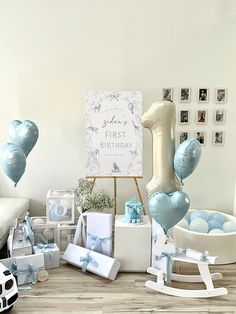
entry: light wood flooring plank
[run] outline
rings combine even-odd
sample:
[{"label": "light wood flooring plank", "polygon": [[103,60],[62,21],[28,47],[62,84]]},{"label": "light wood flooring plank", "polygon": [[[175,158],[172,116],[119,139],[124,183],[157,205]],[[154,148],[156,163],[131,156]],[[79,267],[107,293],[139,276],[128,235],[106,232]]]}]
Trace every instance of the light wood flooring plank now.
[{"label": "light wood flooring plank", "polygon": [[[149,289],[144,286],[145,281],[151,279],[156,279],[153,275],[142,273],[120,273],[115,281],[110,281],[99,277],[88,272],[85,275],[81,270],[77,268],[62,262],[61,268],[49,270],[50,277],[48,281],[31,285],[32,289],[20,292],[19,299],[11,313],[15,314],[32,313],[46,313],[50,314],[55,313],[84,313],[88,314],[115,313],[163,313],[204,314],[208,313],[223,314],[236,314],[236,264],[227,265],[211,266],[211,272],[222,272],[224,276],[223,280],[215,281],[215,287],[225,286],[228,290],[229,294],[221,297],[201,299],[180,298],[166,295],[155,292]],[[197,274],[196,265],[180,264],[174,268],[174,272],[179,272],[187,274]],[[204,287],[202,283],[193,284],[189,283],[187,284],[180,283],[173,283],[173,286],[187,289],[199,289]]]}]

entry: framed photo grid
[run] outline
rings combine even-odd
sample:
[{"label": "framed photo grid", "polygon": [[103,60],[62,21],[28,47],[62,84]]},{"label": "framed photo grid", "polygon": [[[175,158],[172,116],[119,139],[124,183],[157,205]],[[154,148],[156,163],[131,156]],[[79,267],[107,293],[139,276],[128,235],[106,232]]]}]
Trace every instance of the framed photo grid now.
[{"label": "framed photo grid", "polygon": [[[176,121],[179,125],[188,127],[176,131],[176,143],[180,144],[192,136],[198,139],[201,145],[206,145],[207,139],[207,132],[210,139],[209,128],[210,127],[201,129],[201,126],[206,126],[207,124],[214,125],[224,125],[226,122],[226,110],[224,106],[216,106],[216,105],[221,104],[223,105],[227,103],[228,99],[228,89],[224,87],[211,88],[202,86],[194,89],[190,87],[180,87],[177,91],[177,97],[180,106],[176,116]],[[225,130],[215,130],[217,131],[210,130],[212,133],[212,144],[216,146],[221,146],[225,144]],[[167,87],[162,89],[162,100],[167,101],[174,101],[174,87]],[[197,130],[192,132],[191,123],[198,125]],[[204,105],[200,109],[192,102],[198,102],[200,108],[200,104],[207,104],[204,109]],[[215,103],[215,108],[210,106]],[[183,108],[181,104],[187,104],[183,106]],[[190,108],[194,108],[194,110],[190,110]],[[193,118],[190,114],[194,114]]]}]

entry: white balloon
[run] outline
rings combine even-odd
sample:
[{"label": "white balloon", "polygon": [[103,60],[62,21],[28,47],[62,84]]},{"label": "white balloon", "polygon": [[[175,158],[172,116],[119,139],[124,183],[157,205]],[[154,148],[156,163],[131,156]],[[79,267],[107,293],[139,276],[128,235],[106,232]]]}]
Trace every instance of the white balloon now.
[{"label": "white balloon", "polygon": [[176,108],[173,102],[164,101],[162,102],[156,102],[152,104],[148,111],[143,114],[141,118],[141,122],[143,127],[147,128],[151,131],[152,135],[153,147],[153,176],[150,182],[146,185],[146,189],[149,197],[155,192],[160,192],[170,193],[176,191],[180,189],[180,183],[176,177],[174,169],[174,165],[173,161],[175,150],[175,135],[176,113]]}]

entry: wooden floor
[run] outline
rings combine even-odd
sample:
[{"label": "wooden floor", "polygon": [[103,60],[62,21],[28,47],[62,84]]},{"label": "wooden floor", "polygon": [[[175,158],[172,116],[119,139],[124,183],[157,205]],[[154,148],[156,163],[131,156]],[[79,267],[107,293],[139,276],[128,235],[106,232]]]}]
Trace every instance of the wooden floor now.
[{"label": "wooden floor", "polygon": [[[109,281],[89,273],[84,274],[81,270],[62,262],[61,268],[49,270],[50,277],[48,281],[39,283],[33,286],[31,290],[20,292],[20,296],[11,313],[87,313],[154,313],[158,312],[167,313],[181,313],[185,314],[192,313],[220,313],[224,314],[231,313],[236,313],[236,264],[216,266],[211,267],[212,271],[219,271],[223,273],[225,279],[215,282],[215,287],[225,286],[228,290],[228,295],[220,297],[204,299],[195,299],[181,298],[164,295],[145,288],[144,283],[147,279],[155,279],[152,275],[141,273],[120,273],[115,281]],[[182,273],[190,274],[197,273],[195,265],[180,264],[175,267],[175,271]],[[204,288],[202,284],[187,285],[179,283],[174,286],[185,288]]]}]

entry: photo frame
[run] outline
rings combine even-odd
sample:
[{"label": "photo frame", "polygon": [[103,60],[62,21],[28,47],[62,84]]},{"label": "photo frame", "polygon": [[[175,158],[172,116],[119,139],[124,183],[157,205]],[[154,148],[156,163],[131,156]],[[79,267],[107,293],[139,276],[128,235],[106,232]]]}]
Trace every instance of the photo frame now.
[{"label": "photo frame", "polygon": [[203,125],[207,124],[208,114],[207,110],[205,109],[199,109],[201,110],[197,110],[196,113],[196,123],[199,124]]},{"label": "photo frame", "polygon": [[179,102],[182,103],[189,103],[191,100],[191,88],[182,88],[180,89],[180,93]]},{"label": "photo frame", "polygon": [[216,124],[225,124],[226,118],[226,110],[224,109],[216,109],[215,111],[214,109],[213,118],[213,123]]},{"label": "photo frame", "polygon": [[179,113],[179,124],[184,125],[188,125],[190,122],[190,110],[180,110]]},{"label": "photo frame", "polygon": [[225,131],[221,130],[214,130],[212,134],[212,144],[215,146],[223,146],[225,143]]},{"label": "photo frame", "polygon": [[207,103],[209,100],[209,88],[198,88],[198,94],[197,92],[198,102],[201,103]]},{"label": "photo frame", "polygon": [[225,88],[216,88],[215,91],[215,103],[220,104],[225,104],[227,101],[227,89]]},{"label": "photo frame", "polygon": [[206,132],[204,131],[196,131],[194,135],[195,135],[195,137],[199,142],[201,145],[206,145]]},{"label": "photo frame", "polygon": [[177,144],[180,144],[186,140],[190,138],[190,132],[188,131],[179,131],[177,134]]},{"label": "photo frame", "polygon": [[173,101],[173,95],[174,97],[173,93],[174,94],[173,88],[170,88],[166,87],[168,88],[163,88],[162,91],[162,100],[165,101]]}]

